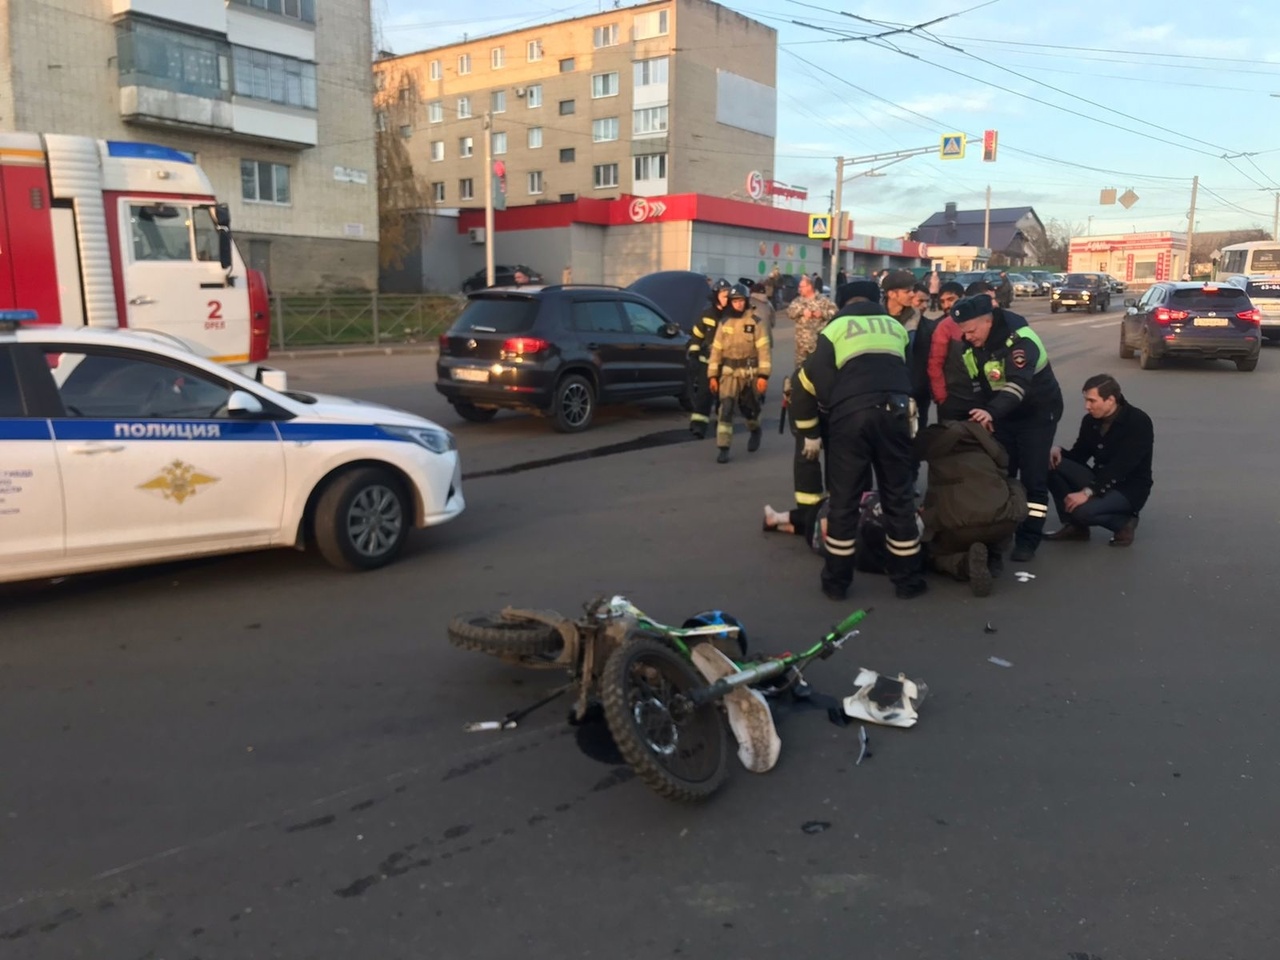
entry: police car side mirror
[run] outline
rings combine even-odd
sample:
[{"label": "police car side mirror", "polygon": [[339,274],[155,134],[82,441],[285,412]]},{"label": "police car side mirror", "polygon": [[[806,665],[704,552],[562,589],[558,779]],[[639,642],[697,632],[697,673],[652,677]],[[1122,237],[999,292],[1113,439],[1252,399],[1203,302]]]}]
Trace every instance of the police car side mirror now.
[{"label": "police car side mirror", "polygon": [[236,390],[230,394],[226,404],[226,411],[230,417],[246,417],[262,415],[264,408],[260,400],[248,391]]}]

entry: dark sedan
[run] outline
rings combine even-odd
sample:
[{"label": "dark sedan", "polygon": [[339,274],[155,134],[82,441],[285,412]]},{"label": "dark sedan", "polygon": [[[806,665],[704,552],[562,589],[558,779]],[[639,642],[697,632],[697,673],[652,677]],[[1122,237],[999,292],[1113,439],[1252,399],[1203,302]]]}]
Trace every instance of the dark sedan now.
[{"label": "dark sedan", "polygon": [[473,294],[451,329],[441,336],[436,388],[465,420],[490,421],[499,409],[523,409],[548,416],[559,432],[577,432],[588,428],[598,405],[672,396],[687,408],[691,405],[685,356],[689,337],[655,303],[628,290],[584,285],[487,289]]},{"label": "dark sedan", "polygon": [[1261,346],[1260,311],[1254,306],[1245,290],[1230,284],[1163,282],[1152,286],[1140,300],[1127,299],[1120,334],[1120,356],[1127,359],[1137,355],[1141,369],[1156,369],[1166,357],[1233,360],[1240,371],[1256,370]]}]

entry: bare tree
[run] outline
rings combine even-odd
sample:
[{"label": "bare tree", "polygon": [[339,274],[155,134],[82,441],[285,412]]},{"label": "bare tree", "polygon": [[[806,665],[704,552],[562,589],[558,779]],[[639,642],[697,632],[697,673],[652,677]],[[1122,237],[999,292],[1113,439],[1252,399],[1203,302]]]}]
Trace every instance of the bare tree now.
[{"label": "bare tree", "polygon": [[1047,266],[1056,266],[1065,270],[1068,263],[1068,257],[1071,238],[1085,235],[1086,229],[1084,224],[1051,218],[1045,224],[1044,244],[1040,251],[1042,263]]}]

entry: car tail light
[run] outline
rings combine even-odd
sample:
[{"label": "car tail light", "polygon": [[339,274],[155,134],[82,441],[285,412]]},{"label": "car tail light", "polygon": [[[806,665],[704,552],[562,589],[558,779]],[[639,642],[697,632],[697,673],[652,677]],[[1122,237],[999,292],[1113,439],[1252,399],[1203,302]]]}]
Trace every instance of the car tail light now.
[{"label": "car tail light", "polygon": [[502,354],[507,358],[518,356],[533,355],[550,348],[550,342],[544,339],[533,337],[516,337],[505,340],[502,347]]},{"label": "car tail light", "polygon": [[1153,313],[1153,319],[1161,325],[1176,321],[1182,321],[1187,319],[1189,315],[1187,311],[1175,310],[1163,306],[1155,309]]},{"label": "car tail light", "polygon": [[448,352],[449,342],[449,334],[446,332],[439,335],[438,339],[439,349],[442,354]]},{"label": "car tail light", "polygon": [[1236,313],[1237,318],[1248,323],[1255,324],[1260,324],[1262,318],[1262,314],[1260,310],[1256,308],[1247,310]]}]

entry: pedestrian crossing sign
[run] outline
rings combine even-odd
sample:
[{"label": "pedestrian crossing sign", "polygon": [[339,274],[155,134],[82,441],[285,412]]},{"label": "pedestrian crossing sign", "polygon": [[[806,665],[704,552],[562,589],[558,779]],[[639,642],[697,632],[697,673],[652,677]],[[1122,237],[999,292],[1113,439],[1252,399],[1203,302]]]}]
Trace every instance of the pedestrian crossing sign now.
[{"label": "pedestrian crossing sign", "polygon": [[966,144],[966,135],[962,133],[951,133],[942,135],[940,142],[940,159],[964,159]]},{"label": "pedestrian crossing sign", "polygon": [[830,239],[831,235],[831,216],[828,214],[809,214],[809,222],[808,237],[811,239]]}]

